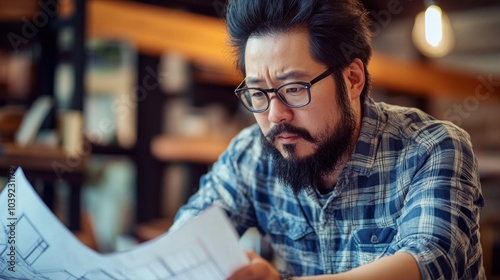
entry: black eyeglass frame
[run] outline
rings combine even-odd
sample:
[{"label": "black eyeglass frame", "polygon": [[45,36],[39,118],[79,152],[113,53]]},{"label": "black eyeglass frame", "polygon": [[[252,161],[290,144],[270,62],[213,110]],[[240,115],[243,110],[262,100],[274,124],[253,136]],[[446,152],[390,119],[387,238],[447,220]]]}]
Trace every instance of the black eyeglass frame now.
[{"label": "black eyeglass frame", "polygon": [[[329,76],[335,72],[338,68],[333,67],[328,69],[313,79],[309,82],[292,82],[281,85],[276,88],[264,89],[251,87],[249,88],[241,88],[245,83],[244,79],[240,84],[234,91],[235,94],[247,110],[251,111],[253,113],[260,113],[264,112],[269,108],[270,104],[270,100],[269,93],[274,92],[281,102],[286,106],[290,108],[300,108],[308,105],[311,101],[311,95],[310,88],[316,83]],[[286,100],[279,92],[280,89],[291,84],[299,84],[305,87],[307,91],[308,96],[308,100],[305,104],[294,105],[288,104]],[[256,110],[248,107],[242,99],[240,92],[248,91],[246,90],[254,90],[259,91],[265,94],[267,101],[267,106],[263,109]]]}]

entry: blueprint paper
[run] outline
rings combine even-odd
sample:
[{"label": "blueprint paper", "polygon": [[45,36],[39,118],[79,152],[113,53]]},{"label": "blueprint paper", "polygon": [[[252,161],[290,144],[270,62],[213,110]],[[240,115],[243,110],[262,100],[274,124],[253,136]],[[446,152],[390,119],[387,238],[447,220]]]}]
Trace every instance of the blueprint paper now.
[{"label": "blueprint paper", "polygon": [[[247,263],[247,259],[240,248],[234,230],[220,208],[212,207],[199,216],[176,231],[163,236],[129,252],[113,255],[109,258],[118,266],[126,265],[130,268],[124,271],[131,279],[146,279],[207,280],[214,280],[225,279],[238,268]],[[220,230],[220,227],[225,228],[229,230]]]},{"label": "blueprint paper", "polygon": [[126,279],[218,280],[226,279],[231,273],[248,262],[246,257],[238,243],[236,232],[220,208],[213,206],[176,231],[164,235],[159,238],[143,243],[128,251],[104,255],[95,252],[84,245],[56,218],[39,197],[25,177],[22,171],[19,167],[0,195],[0,279]]}]

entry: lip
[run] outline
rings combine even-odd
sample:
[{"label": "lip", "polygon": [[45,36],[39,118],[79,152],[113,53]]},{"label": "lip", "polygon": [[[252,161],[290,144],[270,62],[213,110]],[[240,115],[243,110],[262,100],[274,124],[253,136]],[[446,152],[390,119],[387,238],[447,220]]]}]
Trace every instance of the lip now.
[{"label": "lip", "polygon": [[280,143],[285,144],[289,144],[294,143],[300,138],[298,135],[294,134],[287,133],[283,133],[276,136],[276,138]]}]

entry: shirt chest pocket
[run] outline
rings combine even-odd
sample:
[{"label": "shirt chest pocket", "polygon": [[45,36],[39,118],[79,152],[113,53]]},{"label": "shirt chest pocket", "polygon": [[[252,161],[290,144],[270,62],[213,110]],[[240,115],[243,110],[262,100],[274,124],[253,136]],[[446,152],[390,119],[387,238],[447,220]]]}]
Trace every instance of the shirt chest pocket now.
[{"label": "shirt chest pocket", "polygon": [[363,265],[374,261],[380,258],[386,254],[397,232],[394,228],[388,227],[386,228],[372,228],[360,229],[354,232],[353,240],[352,245],[352,250],[354,254],[353,260],[359,264],[357,265]]},{"label": "shirt chest pocket", "polygon": [[278,214],[273,213],[269,218],[268,223],[268,230],[270,234],[277,235],[284,235],[294,241],[300,240],[307,235],[314,232],[313,228],[310,227],[305,219],[298,217],[285,217]]}]

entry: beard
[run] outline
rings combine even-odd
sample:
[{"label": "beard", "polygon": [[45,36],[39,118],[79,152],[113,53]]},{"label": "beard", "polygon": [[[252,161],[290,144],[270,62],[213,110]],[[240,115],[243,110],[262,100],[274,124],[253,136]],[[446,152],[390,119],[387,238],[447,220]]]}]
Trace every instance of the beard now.
[{"label": "beard", "polygon": [[[356,124],[355,113],[343,97],[339,97],[339,105],[341,108],[341,117],[337,123],[332,125],[327,125],[324,131],[315,138],[304,128],[296,127],[286,123],[279,124],[275,126],[265,135],[261,134],[261,141],[264,147],[264,151],[270,154],[273,160],[275,173],[280,182],[290,187],[295,195],[304,190],[320,190],[329,187],[324,185],[323,177],[335,171],[339,166],[343,157],[347,155],[351,150],[353,146],[353,139],[356,128]],[[283,145],[284,152],[288,154],[288,158],[284,158],[280,151],[273,145],[275,137],[279,134],[284,132],[293,133],[300,137],[304,140],[316,146],[315,152],[308,156],[300,158],[296,153],[296,146],[293,144],[287,144]],[[342,94],[342,89],[338,93]]]}]

